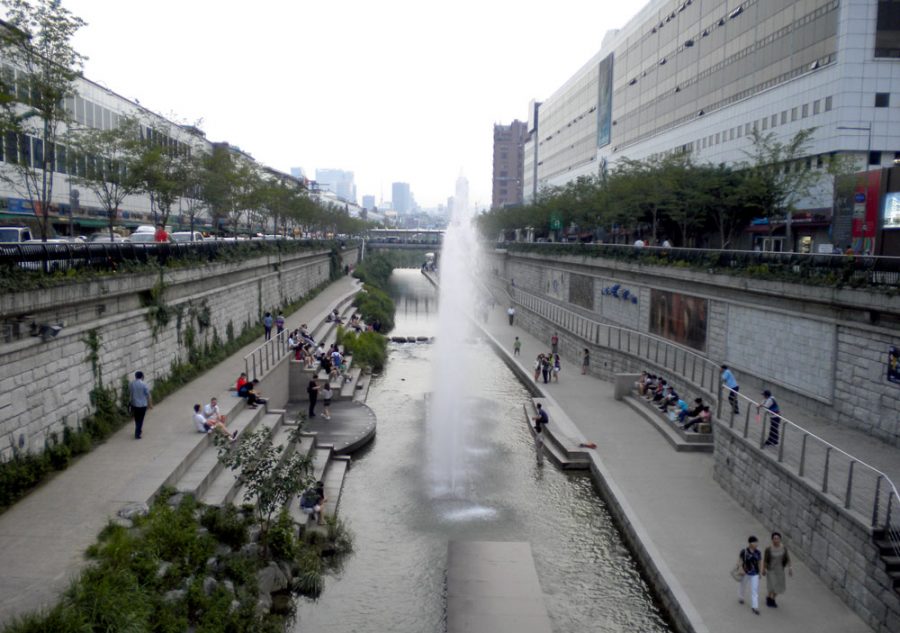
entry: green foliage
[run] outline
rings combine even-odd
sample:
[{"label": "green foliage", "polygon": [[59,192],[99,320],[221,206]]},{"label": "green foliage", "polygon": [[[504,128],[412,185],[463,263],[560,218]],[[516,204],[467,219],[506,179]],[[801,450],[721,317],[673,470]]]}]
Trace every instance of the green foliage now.
[{"label": "green foliage", "polygon": [[387,338],[381,334],[373,331],[368,331],[357,333],[339,326],[336,339],[338,344],[343,346],[344,351],[352,355],[354,365],[380,372],[383,368],[387,358]]},{"label": "green foliage", "polygon": [[273,517],[288,501],[312,483],[312,461],[308,454],[293,453],[283,460],[281,454],[286,447],[273,445],[270,428],[263,428],[242,437],[240,442],[233,444],[219,434],[215,439],[219,450],[219,461],[232,470],[239,472],[239,477],[246,488],[248,495],[256,499],[256,515],[261,528],[261,541],[264,548],[268,547],[268,534],[273,524]]},{"label": "green foliage", "polygon": [[233,549],[238,549],[248,542],[248,526],[242,514],[231,504],[223,508],[212,506],[206,508],[201,518],[201,524],[211,532],[219,541],[228,545]]},{"label": "green foliage", "polygon": [[365,323],[372,323],[376,320],[381,321],[381,333],[388,333],[393,329],[394,325],[395,304],[388,294],[377,287],[367,283],[354,299],[353,303]]}]

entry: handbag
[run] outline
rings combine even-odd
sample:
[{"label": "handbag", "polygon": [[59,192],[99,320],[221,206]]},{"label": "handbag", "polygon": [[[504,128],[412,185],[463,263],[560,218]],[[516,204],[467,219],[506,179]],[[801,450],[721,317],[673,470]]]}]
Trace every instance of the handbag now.
[{"label": "handbag", "polygon": [[742,565],[737,565],[731,569],[731,575],[734,580],[738,582],[742,581],[742,580],[745,575],[745,573],[741,566]]}]

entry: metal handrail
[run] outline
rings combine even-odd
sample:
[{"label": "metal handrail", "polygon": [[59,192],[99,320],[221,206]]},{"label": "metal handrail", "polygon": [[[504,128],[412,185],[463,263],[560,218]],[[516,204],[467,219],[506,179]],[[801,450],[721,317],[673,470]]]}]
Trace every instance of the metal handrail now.
[{"label": "metal handrail", "polygon": [[288,344],[288,333],[286,329],[275,334],[244,357],[244,370],[249,380],[260,379],[282,359],[290,352]]},{"label": "metal handrail", "polygon": [[[868,528],[884,529],[895,555],[900,555],[900,494],[888,475],[780,414],[774,415],[758,402],[722,384],[722,395],[719,399],[717,418],[754,447],[774,454],[776,461],[789,469],[793,469],[796,475],[806,479],[823,493],[834,498],[840,503]],[[774,446],[767,444],[773,417],[779,418],[778,441]],[[735,412],[725,395],[734,396],[739,408],[744,405],[743,415]],[[755,407],[757,414],[752,424],[750,418]],[[734,428],[737,420],[739,429]]]},{"label": "metal handrail", "polygon": [[[838,499],[846,509],[854,511],[852,516],[871,517],[870,527],[883,529],[896,555],[900,556],[900,494],[889,476],[779,414],[781,425],[777,456],[778,462],[795,470],[798,476],[816,481],[822,492]],[[655,336],[617,326],[602,323],[516,287],[501,290],[515,303],[593,344],[636,356],[671,371],[711,394],[717,402],[718,419],[723,421],[722,410],[728,407],[724,394],[729,390],[720,381],[720,365],[687,349]],[[743,428],[739,433],[750,443],[750,410],[756,406],[761,413],[759,435],[755,447],[763,449],[771,424],[771,414],[757,402],[738,392],[732,392],[744,403],[745,413]],[[736,417],[732,411],[728,425],[733,431]],[[695,376],[698,360],[701,368],[700,382]],[[601,327],[606,329],[605,343],[599,332]],[[661,345],[665,345],[662,362],[659,357]],[[688,358],[692,359],[688,377]],[[670,362],[669,349],[674,350]],[[799,440],[792,439],[799,433]]]},{"label": "metal handrail", "polygon": [[657,336],[622,327],[600,322],[514,286],[507,293],[514,302],[530,310],[539,316],[563,328],[591,344],[636,356],[677,375],[714,398],[718,397],[719,365],[689,349]]}]

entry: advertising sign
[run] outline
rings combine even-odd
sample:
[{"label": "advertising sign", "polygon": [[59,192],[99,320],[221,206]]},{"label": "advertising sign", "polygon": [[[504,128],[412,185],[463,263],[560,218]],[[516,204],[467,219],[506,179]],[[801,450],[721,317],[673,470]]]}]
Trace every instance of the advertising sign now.
[{"label": "advertising sign", "polygon": [[652,289],[650,299],[650,329],[651,333],[698,350],[705,350],[707,327],[707,299],[665,291]]},{"label": "advertising sign", "polygon": [[878,202],[881,179],[881,170],[876,170],[863,173],[854,195],[854,203],[851,230],[854,251],[860,254],[874,254],[874,242],[878,225],[879,206]]},{"label": "advertising sign", "polygon": [[599,80],[598,105],[597,109],[598,119],[597,130],[598,128],[598,135],[597,139],[598,147],[602,147],[609,144],[611,139],[612,88],[613,70],[613,63],[614,59],[612,53],[600,62],[599,67]]}]

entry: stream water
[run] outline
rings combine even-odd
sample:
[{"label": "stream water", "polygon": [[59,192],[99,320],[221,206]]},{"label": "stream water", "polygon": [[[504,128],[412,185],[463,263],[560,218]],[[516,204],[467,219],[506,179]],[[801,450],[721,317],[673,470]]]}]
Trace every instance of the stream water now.
[{"label": "stream water", "polygon": [[[467,475],[462,496],[435,497],[429,474],[426,394],[431,393],[435,346],[424,344],[392,344],[386,372],[373,380],[367,402],[378,417],[377,437],[368,447],[354,455],[341,498],[340,515],[354,534],[354,551],[339,572],[327,576],[322,596],[316,601],[300,599],[294,633],[335,632],[441,633],[445,627],[445,573],[447,545],[450,540],[529,541],[554,631],[638,631],[652,633],[670,631],[588,476],[559,472],[549,462],[538,467],[522,408],[530,394],[485,342],[472,338],[454,350],[459,369],[476,377],[477,393],[458,395],[468,401],[477,442],[466,446]],[[406,336],[438,336],[437,295],[418,270],[396,270],[392,278],[392,293],[397,305],[395,334]]]}]

